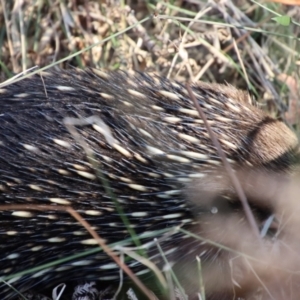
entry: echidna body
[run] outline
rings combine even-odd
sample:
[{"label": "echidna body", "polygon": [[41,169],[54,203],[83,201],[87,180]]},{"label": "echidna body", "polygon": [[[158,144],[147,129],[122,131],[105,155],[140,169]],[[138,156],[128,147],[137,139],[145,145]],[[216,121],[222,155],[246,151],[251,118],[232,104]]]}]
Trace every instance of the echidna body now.
[{"label": "echidna body", "polygon": [[[139,73],[131,75],[121,72],[104,73],[96,70],[81,71],[80,70],[43,73],[4,87],[0,91],[0,205],[24,205],[23,209],[8,209],[0,211],[0,263],[0,276],[21,291],[25,291],[34,284],[50,285],[67,279],[119,280],[119,269],[106,254],[99,252],[50,266],[45,269],[13,278],[7,276],[80,253],[97,245],[89,234],[69,213],[55,210],[35,210],[31,205],[72,206],[108,244],[123,241],[122,246],[136,246],[130,239],[128,225],[138,235],[141,244],[153,241],[154,236],[145,238],[147,232],[181,226],[188,229],[201,219],[201,210],[193,210],[195,203],[189,203],[188,191],[190,185],[201,179],[213,188],[217,178],[210,176],[222,163],[184,85],[162,78]],[[262,111],[249,104],[249,95],[230,86],[202,83],[192,84],[192,89],[227,157],[234,167],[261,167],[272,170],[289,170],[299,141],[286,125],[265,115]],[[180,250],[181,233],[163,239],[161,243],[167,254]],[[9,299],[13,293],[9,286],[1,287],[2,299]],[[137,262],[128,263],[138,275],[144,272]],[[195,241],[189,245],[200,255],[200,242]],[[115,203],[120,206],[129,222],[126,226]],[[205,197],[198,193],[199,206],[205,205]],[[156,246],[146,247],[150,254],[155,252]],[[107,179],[108,188],[103,186],[102,175]],[[211,214],[209,207],[204,213]]]}]

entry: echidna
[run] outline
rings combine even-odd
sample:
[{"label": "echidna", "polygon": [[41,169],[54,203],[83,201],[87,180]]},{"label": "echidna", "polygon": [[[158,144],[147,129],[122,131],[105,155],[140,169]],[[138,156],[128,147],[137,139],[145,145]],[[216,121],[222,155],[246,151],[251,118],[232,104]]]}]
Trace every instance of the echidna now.
[{"label": "echidna", "polygon": [[[45,267],[41,270],[15,276],[11,275],[83,252],[97,245],[88,232],[67,212],[47,209],[41,210],[34,209],[34,205],[70,206],[78,212],[108,244],[120,242],[127,247],[136,245],[131,239],[128,228],[133,229],[138,239],[155,262],[161,260],[154,243],[145,244],[156,238],[163,237],[163,233],[146,237],[146,233],[171,230],[177,226],[187,229],[196,228],[201,235],[201,218],[215,213],[216,202],[206,202],[209,193],[227,196],[233,190],[219,183],[222,163],[201,119],[184,85],[167,79],[143,73],[128,74],[123,72],[106,73],[96,70],[79,71],[79,70],[43,73],[4,87],[0,91],[0,193],[1,205],[13,205],[0,211],[0,276],[5,282],[0,289],[1,299],[13,299],[14,292],[6,282],[22,293],[35,285],[50,286],[68,280],[119,280],[119,268],[104,252],[98,252]],[[298,141],[295,135],[285,124],[270,117],[249,103],[249,94],[230,86],[198,82],[191,85],[193,92],[222,148],[234,168],[262,168],[266,170],[285,172],[289,170],[298,147]],[[187,239],[185,235],[177,232],[162,239],[160,244],[169,260],[185,261],[189,252],[199,255],[203,262],[212,260],[219,251],[212,251],[214,247],[196,240]],[[129,261],[129,266],[139,275],[146,272],[140,263]],[[228,200],[233,210],[238,209],[235,203]],[[128,224],[123,221],[121,210],[127,218]],[[12,207],[20,204],[25,206],[21,209]],[[108,184],[104,188],[103,176]],[[208,290],[208,297],[214,290]]]}]

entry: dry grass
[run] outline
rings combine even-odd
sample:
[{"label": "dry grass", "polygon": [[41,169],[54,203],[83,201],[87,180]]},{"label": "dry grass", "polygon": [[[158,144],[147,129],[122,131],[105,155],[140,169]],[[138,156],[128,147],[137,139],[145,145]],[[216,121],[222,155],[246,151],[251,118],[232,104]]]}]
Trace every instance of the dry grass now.
[{"label": "dry grass", "polygon": [[[287,121],[289,125],[298,129],[299,117],[299,53],[300,46],[299,39],[300,25],[292,22],[286,27],[271,19],[279,15],[290,16],[294,21],[300,18],[300,7],[286,7],[271,3],[261,6],[253,1],[180,1],[161,2],[137,0],[133,1],[89,1],[85,0],[61,1],[31,0],[9,1],[1,0],[0,5],[0,76],[3,80],[33,67],[92,67],[113,70],[117,69],[153,72],[181,81],[196,81],[200,79],[209,82],[225,82],[244,89],[248,89],[262,108]],[[299,255],[299,212],[298,196],[300,192],[298,186],[299,178],[288,184],[272,176],[260,180],[267,183],[262,188],[249,184],[249,178],[242,172],[240,177],[243,185],[247,184],[249,193],[258,193],[258,197],[268,206],[271,202],[276,220],[276,234],[257,247],[254,237],[248,227],[240,223],[239,216],[223,217],[201,222],[206,224],[204,239],[207,244],[213,243],[218,250],[223,249],[226,257],[232,261],[230,273],[237,275],[224,281],[218,280],[223,269],[218,264],[221,259],[217,250],[216,259],[210,269],[210,273],[205,275],[203,295],[219,287],[219,299],[226,299],[226,291],[234,285],[238,291],[242,285],[245,299],[298,299],[300,262]],[[201,290],[202,285],[191,281],[193,276],[181,270],[183,279],[183,285],[189,286],[190,282],[198,287],[197,291],[186,289],[194,295]],[[184,298],[177,288],[173,288],[170,297]],[[173,276],[166,274],[169,286],[173,286]]]}]

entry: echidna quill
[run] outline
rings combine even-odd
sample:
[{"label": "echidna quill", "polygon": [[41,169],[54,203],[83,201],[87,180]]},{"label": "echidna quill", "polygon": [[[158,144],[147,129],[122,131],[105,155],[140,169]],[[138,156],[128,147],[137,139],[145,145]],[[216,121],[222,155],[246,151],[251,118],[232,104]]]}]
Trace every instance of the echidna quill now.
[{"label": "echidna quill", "polygon": [[[32,288],[39,290],[65,281],[87,280],[119,282],[119,267],[103,252],[95,252],[82,257],[74,258],[23,274],[21,272],[81,253],[88,249],[97,248],[97,244],[84,227],[66,211],[56,210],[57,206],[73,207],[108,244],[118,244],[124,247],[135,247],[128,229],[135,231],[135,236],[152,261],[162,267],[163,261],[154,241],[156,237],[170,264],[178,267],[188,278],[189,266],[196,265],[196,254],[202,260],[207,299],[238,299],[234,290],[242,288],[229,279],[229,287],[220,283],[218,276],[227,280],[231,272],[229,255],[222,255],[227,251],[179,232],[174,233],[174,228],[183,228],[201,236],[212,215],[217,216],[225,205],[227,210],[243,212],[234,191],[222,181],[222,164],[217,151],[184,85],[164,78],[143,73],[128,74],[123,72],[106,73],[96,70],[73,70],[42,73],[0,88],[0,203],[11,207],[0,210],[0,278],[5,281],[0,288],[1,299],[14,299],[16,293],[10,286],[23,293]],[[225,154],[234,169],[256,168],[289,174],[298,146],[297,137],[285,124],[268,116],[258,108],[249,104],[249,94],[230,86],[199,82],[190,86]],[[137,276],[151,271],[136,260],[129,260],[128,265]],[[213,277],[208,274],[217,257],[223,257],[218,270]],[[35,205],[48,205],[54,209],[34,209]],[[192,292],[194,296],[199,289],[198,280]],[[255,212],[259,214],[260,207],[255,203]],[[247,195],[251,206],[251,196]],[[107,183],[104,187],[103,177]]]}]

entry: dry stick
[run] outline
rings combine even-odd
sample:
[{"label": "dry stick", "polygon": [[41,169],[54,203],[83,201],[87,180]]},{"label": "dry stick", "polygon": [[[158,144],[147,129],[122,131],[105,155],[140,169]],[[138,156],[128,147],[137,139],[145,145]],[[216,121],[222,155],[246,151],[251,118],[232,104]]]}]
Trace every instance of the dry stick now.
[{"label": "dry stick", "polygon": [[93,230],[86,220],[85,220],[72,208],[68,208],[67,211],[86,228],[86,229],[97,241],[102,248],[122,269],[134,282],[149,299],[153,299],[153,300],[157,299],[145,286],[136,276],[127,265],[123,263],[105,243],[104,240],[99,237],[95,230]]},{"label": "dry stick", "polygon": [[247,84],[247,87],[251,86],[250,85],[250,83],[248,75],[246,71],[245,66],[242,59],[238,48],[237,45],[236,41],[233,38],[233,43],[235,51],[242,69],[242,70],[244,74],[245,80]]},{"label": "dry stick", "polygon": [[246,217],[255,235],[260,239],[260,236],[258,228],[244,192],[239,181],[238,180],[225,156],[224,151],[222,151],[221,145],[216,137],[207,121],[206,117],[197,100],[189,84],[185,84],[187,89],[190,97],[193,101],[196,108],[203,121],[208,132],[211,140],[214,146],[216,147],[218,154],[222,160],[223,163],[226,170],[238,195],[241,202],[246,215]]},{"label": "dry stick", "polygon": [[[244,34],[237,39],[235,41],[236,44],[238,44],[242,41],[243,41],[252,34],[250,33],[252,32],[248,32]],[[260,22],[256,24],[253,28],[257,28],[261,25],[262,25],[266,22],[270,20],[273,17],[268,17],[264,19]],[[225,53],[226,53],[231,50],[234,46],[234,43],[233,42],[222,51]]]},{"label": "dry stick", "polygon": [[73,208],[68,206],[64,207],[65,206],[37,205],[19,205],[1,205],[0,210],[38,210],[45,211],[43,210],[66,211],[77,220],[91,235],[98,243],[100,247],[104,250],[106,254],[110,256],[116,263],[133,281],[149,299],[153,300],[157,300],[154,294],[149,291],[146,287],[136,276],[127,265],[122,262],[119,258],[106,244],[104,239],[100,238],[96,231],[92,229],[88,222],[81,217]]}]

